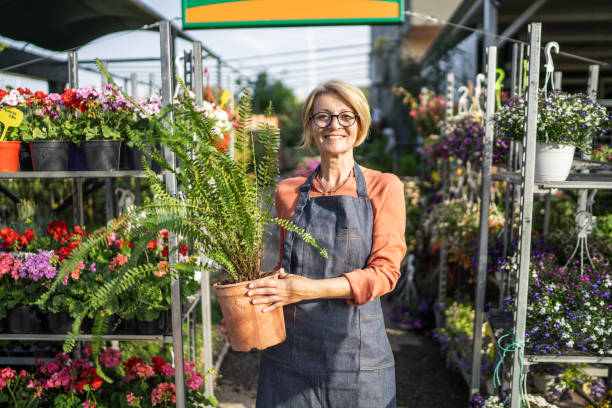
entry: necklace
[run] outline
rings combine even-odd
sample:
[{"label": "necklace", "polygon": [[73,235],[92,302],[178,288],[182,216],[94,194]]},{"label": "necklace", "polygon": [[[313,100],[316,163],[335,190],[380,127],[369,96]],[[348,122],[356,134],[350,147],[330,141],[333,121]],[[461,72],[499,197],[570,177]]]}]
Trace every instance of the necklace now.
[{"label": "necklace", "polygon": [[352,166],[349,170],[348,174],[344,177],[344,180],[340,183],[332,190],[333,189],[328,189],[324,184],[320,176],[320,170],[319,172],[315,178],[324,194],[325,195],[330,195],[334,194],[346,184],[350,177],[353,171],[353,167]]}]

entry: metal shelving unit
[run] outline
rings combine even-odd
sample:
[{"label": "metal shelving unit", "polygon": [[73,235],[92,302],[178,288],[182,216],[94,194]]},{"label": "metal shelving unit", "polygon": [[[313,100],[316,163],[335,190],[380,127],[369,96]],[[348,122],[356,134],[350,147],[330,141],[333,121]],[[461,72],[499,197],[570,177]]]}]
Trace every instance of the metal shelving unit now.
[{"label": "metal shelving unit", "polygon": [[[104,341],[154,341],[172,344],[174,356],[176,408],[185,408],[185,396],[183,338],[183,321],[187,321],[188,356],[197,360],[196,343],[196,305],[201,302],[203,344],[204,348],[204,363],[205,371],[214,368],[212,354],[210,292],[210,273],[205,267],[200,280],[201,288],[183,313],[180,302],[180,279],[173,278],[171,284],[172,335],[157,334],[153,335],[140,335],[112,334],[101,336]],[[113,199],[111,180],[118,178],[133,178],[140,179],[146,177],[145,171],[56,171],[50,172],[40,171],[8,172],[0,173],[0,179],[73,179],[74,213],[75,223],[83,225],[83,179],[102,178],[106,179],[107,219],[111,213],[108,201]],[[169,20],[159,22],[162,81],[162,100],[165,105],[169,105],[173,99],[174,87],[174,55],[173,44],[176,33]],[[196,105],[203,105],[203,88],[202,43],[198,41],[193,41],[193,71],[188,73],[193,76]],[[0,334],[0,340],[15,341],[64,341],[68,335],[56,334]],[[78,82],[78,61],[76,52],[70,52],[68,59],[68,64],[70,87],[76,87]],[[177,181],[174,174],[165,172],[157,176],[162,177],[170,194],[178,194]],[[0,361],[4,364],[21,364],[34,363],[35,359],[30,357],[2,357]],[[178,236],[169,233],[170,263],[177,263],[177,253],[171,249],[178,244]],[[205,382],[205,395],[213,396],[213,377],[207,374]],[[174,153],[164,148],[164,157],[173,168],[177,168]],[[76,341],[91,341],[95,336],[88,334],[77,336]]]},{"label": "metal shelving unit", "polygon": [[[529,266],[531,251],[531,237],[534,193],[556,189],[578,189],[580,198],[578,208],[583,210],[586,205],[586,194],[588,189],[612,189],[612,173],[608,171],[600,173],[588,173],[589,169],[602,168],[601,164],[589,162],[587,157],[574,162],[574,168],[579,168],[580,172],[571,174],[565,182],[543,182],[535,181],[535,154],[540,66],[541,38],[541,23],[530,23],[529,28],[528,73],[526,119],[522,155],[522,165],[519,172],[503,172],[491,174],[490,150],[487,149],[493,143],[493,131],[485,133],[485,153],[483,159],[482,203],[488,203],[487,196],[490,192],[490,180],[503,181],[520,188],[520,195],[515,194],[515,198],[519,205],[519,220],[518,274],[516,284],[516,306],[512,323],[514,342],[518,344],[525,344],[525,339],[529,277]],[[518,373],[526,373],[525,368],[532,364],[543,363],[583,363],[608,365],[608,387],[612,376],[612,357],[570,353],[562,355],[534,354],[526,354],[521,358],[522,353],[516,352],[513,355],[511,374],[511,408],[519,408],[521,403],[520,398],[521,377]],[[476,292],[476,317],[474,325],[474,346],[471,393],[480,392],[480,342],[482,330],[487,258],[488,228],[481,227]],[[594,95],[598,71],[597,66],[591,66],[588,90],[590,95]],[[516,76],[516,64],[521,58],[513,60],[513,95],[520,87],[520,79],[523,75]],[[488,226],[488,206],[481,205],[481,226]],[[487,109],[487,124],[495,111]],[[504,244],[506,252],[508,241],[505,236]],[[492,47],[488,47],[489,54],[493,51]],[[517,77],[519,86],[515,86]]]}]

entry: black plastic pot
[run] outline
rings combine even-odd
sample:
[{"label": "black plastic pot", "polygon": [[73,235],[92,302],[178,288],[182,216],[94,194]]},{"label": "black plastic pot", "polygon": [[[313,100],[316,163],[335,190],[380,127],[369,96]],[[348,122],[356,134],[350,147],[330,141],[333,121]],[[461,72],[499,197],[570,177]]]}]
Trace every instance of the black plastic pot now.
[{"label": "black plastic pot", "polygon": [[160,313],[159,317],[151,321],[146,321],[134,319],[124,320],[123,331],[125,334],[148,335],[172,335],[171,311],[165,311]]},{"label": "black plastic pot", "polygon": [[60,312],[58,313],[50,313],[46,314],[45,319],[46,326],[47,332],[54,334],[65,334],[69,333],[72,329],[73,320],[70,315],[66,312]]},{"label": "black plastic pot", "polygon": [[37,316],[36,309],[29,306],[18,306],[9,310],[7,318],[8,326],[8,332],[16,334],[39,334],[43,332],[43,327],[41,321]]},{"label": "black plastic pot", "polygon": [[35,141],[30,143],[30,148],[32,159],[33,171],[64,171],[68,170],[68,164],[69,142],[61,141]]},{"label": "black plastic pot", "polygon": [[20,171],[33,171],[32,157],[31,152],[30,145],[26,143],[21,143],[19,155],[19,165]]},{"label": "black plastic pot", "polygon": [[[126,144],[122,144],[121,148],[120,161],[120,170],[143,170],[144,168],[141,161],[144,154],[137,146],[131,147]],[[150,166],[150,161],[147,157],[147,162]]]},{"label": "black plastic pot", "polygon": [[85,160],[85,156],[82,149],[78,145],[74,143],[70,143],[69,150],[68,171],[83,171],[87,170],[86,162]]},{"label": "black plastic pot", "polygon": [[87,166],[87,169],[91,171],[115,171],[119,169],[120,151],[121,141],[112,140],[92,140],[88,141],[83,141],[81,147],[84,153]]}]

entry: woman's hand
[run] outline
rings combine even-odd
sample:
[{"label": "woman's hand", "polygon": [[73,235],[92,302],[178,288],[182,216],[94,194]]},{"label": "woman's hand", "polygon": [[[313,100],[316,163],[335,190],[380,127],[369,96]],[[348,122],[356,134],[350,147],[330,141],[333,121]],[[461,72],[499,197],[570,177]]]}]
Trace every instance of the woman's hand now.
[{"label": "woman's hand", "polygon": [[257,296],[257,298],[251,300],[251,304],[268,304],[269,306],[261,310],[265,312],[271,311],[279,307],[312,298],[315,285],[313,280],[293,274],[288,274],[280,267],[278,277],[271,279],[265,279],[258,282],[250,283],[247,287],[248,291],[246,296],[253,297]]},{"label": "woman's hand", "polygon": [[250,300],[252,304],[269,304],[261,312],[268,312],[282,306],[306,300],[325,298],[332,299],[354,299],[354,294],[347,278],[343,276],[316,280],[292,274],[288,274],[280,267],[278,276],[273,279],[265,279],[258,282],[252,282],[247,287],[248,291],[246,296],[258,298]]}]

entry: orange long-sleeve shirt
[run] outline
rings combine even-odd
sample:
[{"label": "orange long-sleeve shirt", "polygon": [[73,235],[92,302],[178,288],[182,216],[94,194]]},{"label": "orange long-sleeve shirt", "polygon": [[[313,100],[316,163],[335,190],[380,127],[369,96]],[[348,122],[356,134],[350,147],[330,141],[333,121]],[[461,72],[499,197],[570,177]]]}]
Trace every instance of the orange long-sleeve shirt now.
[{"label": "orange long-sleeve shirt", "polygon": [[[349,282],[355,298],[347,300],[348,305],[360,305],[393,290],[400,276],[400,264],[405,254],[406,246],[404,233],[406,221],[404,191],[402,183],[397,176],[361,167],[365,178],[368,193],[372,206],[374,220],[373,225],[372,249],[365,268],[351,271],[343,274]],[[286,179],[280,182],[275,192],[275,200],[277,216],[284,219],[291,219],[299,198],[299,188],[306,180],[307,176]],[[357,197],[355,177],[352,173],[348,181],[333,195],[347,195]],[[287,232],[280,228],[280,254],[278,268],[282,261],[282,250]],[[325,194],[315,181],[311,190],[311,197],[321,196]]]}]

